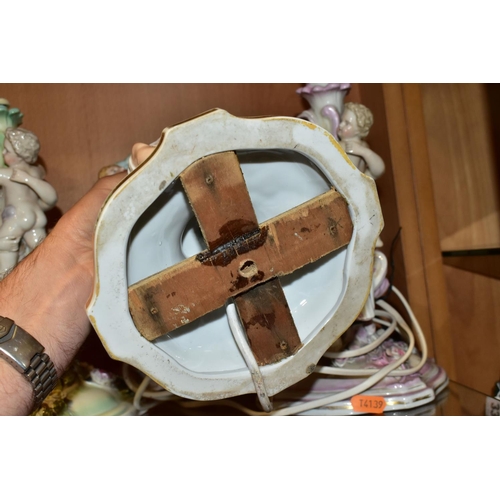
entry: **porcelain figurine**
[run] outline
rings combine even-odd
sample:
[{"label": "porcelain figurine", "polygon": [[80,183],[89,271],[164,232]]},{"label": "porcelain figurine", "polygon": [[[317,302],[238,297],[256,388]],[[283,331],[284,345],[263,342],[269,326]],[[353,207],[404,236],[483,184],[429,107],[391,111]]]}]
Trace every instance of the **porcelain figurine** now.
[{"label": "porcelain figurine", "polygon": [[[331,370],[323,372],[331,376],[320,375],[312,387],[307,386],[307,378],[303,385],[310,388],[304,392],[295,394],[295,404],[300,398],[308,400],[342,393],[354,389],[361,381],[351,375],[355,372],[360,376],[394,364],[409,350],[408,340],[394,333],[389,336],[388,331],[380,327],[379,310],[377,306],[388,291],[390,284],[386,276],[388,265],[386,256],[378,249],[374,254],[372,281],[372,287],[365,304],[356,321],[330,349],[325,355],[324,362],[329,364],[332,357]],[[330,129],[336,122],[325,118],[329,114],[324,99],[328,88],[340,90],[340,84],[309,84],[298,92],[307,98],[313,108],[304,112],[298,116],[329,130],[339,141],[340,145],[356,168],[376,181],[385,171],[385,164],[382,158],[372,150],[366,140],[374,121],[372,112],[362,104],[349,102],[341,105],[344,95],[338,94],[336,109],[341,114],[337,130]],[[386,376],[370,389],[375,394],[384,395],[388,404],[407,405],[415,407],[433,400],[447,384],[448,380],[445,372],[432,360],[428,360],[416,371],[418,360],[426,357],[414,347],[408,359],[400,366],[400,370],[412,372],[412,375],[395,377]],[[352,413],[349,401],[339,399],[334,405],[320,407],[316,414],[327,414],[331,411]],[[357,351],[363,355],[338,356],[339,352]],[[379,248],[383,246],[380,237],[375,245]]]},{"label": "porcelain figurine", "polygon": [[381,157],[371,150],[369,146],[363,139],[369,134],[370,129],[373,124],[373,115],[369,109],[362,104],[349,102],[345,104],[338,130],[338,135],[341,145],[354,165],[362,172],[374,179],[378,178],[385,172],[385,164]]},{"label": "porcelain figurine", "polygon": [[307,100],[311,107],[297,116],[304,119],[321,126],[327,130],[338,140],[337,131],[344,108],[344,99],[350,90],[351,85],[347,83],[309,83],[300,88],[296,91]]},{"label": "porcelain figurine", "polygon": [[36,163],[40,146],[38,139],[34,133],[19,127],[15,128],[8,127],[5,131],[5,135],[3,147],[3,159],[6,166],[0,169],[0,185],[2,189],[3,197],[2,224],[0,228],[0,276],[3,276],[13,268],[19,260],[36,247],[46,235],[46,227],[47,219],[44,212],[53,207],[57,201],[57,194],[53,186],[44,180],[45,172],[42,166]]},{"label": "porcelain figurine", "polygon": [[[19,126],[22,122],[23,115],[18,108],[10,108],[9,101],[3,98],[0,98],[0,151],[3,151],[4,140],[5,136],[5,131],[9,128],[14,128]],[[5,167],[3,156],[4,155],[0,155],[0,168]]]}]

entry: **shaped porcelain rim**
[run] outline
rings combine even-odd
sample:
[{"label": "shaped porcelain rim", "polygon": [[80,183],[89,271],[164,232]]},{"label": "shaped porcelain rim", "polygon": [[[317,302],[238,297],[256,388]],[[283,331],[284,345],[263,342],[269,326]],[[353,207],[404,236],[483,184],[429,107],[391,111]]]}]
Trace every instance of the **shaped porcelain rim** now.
[{"label": "shaped porcelain rim", "polygon": [[140,216],[177,177],[187,167],[199,158],[224,151],[286,149],[301,153],[312,161],[348,202],[354,229],[352,239],[348,246],[344,270],[344,285],[340,298],[332,305],[331,314],[309,334],[302,348],[294,355],[274,364],[260,367],[269,395],[273,395],[304,378],[309,374],[325,351],[356,319],[368,296],[371,286],[375,245],[383,226],[383,220],[374,181],[360,172],[352,163],[332,135],[324,129],[304,120],[290,117],[238,118],[219,108],[163,131],[159,144],[151,156],[119,184],[104,203],[96,224],[95,241],[95,276],[93,293],[87,305],[87,313],[108,354],[113,358],[134,366],[174,394],[198,400],[212,400],[256,392],[248,369],[213,373],[200,373],[189,370],[154,344],[142,337],[136,328],[129,313],[126,269],[127,243],[133,227]]}]

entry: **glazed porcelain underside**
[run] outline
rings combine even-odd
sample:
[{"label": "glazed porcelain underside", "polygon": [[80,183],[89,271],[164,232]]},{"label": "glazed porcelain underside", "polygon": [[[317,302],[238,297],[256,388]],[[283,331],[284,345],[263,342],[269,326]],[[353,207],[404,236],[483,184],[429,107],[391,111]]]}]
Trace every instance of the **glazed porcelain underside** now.
[{"label": "glazed porcelain underside", "polygon": [[[176,181],[148,208],[135,225],[130,238],[127,259],[127,278],[130,285],[161,271],[206,249],[200,230],[180,182]],[[327,181],[307,158],[292,152],[280,151],[241,151],[238,157],[259,224],[329,190],[330,186]],[[234,341],[226,318],[225,309],[221,308],[165,335],[154,341],[155,345],[188,369],[197,372],[219,372],[222,365],[226,371],[246,369],[246,364]],[[343,273],[347,251],[346,247],[280,279],[281,283],[302,343],[307,342],[307,336],[326,318],[341,296],[345,280]]]},{"label": "glazed porcelain underside", "polygon": [[[259,224],[329,190],[333,186],[348,202],[355,233],[349,245],[280,279],[289,307],[303,346],[296,354],[278,363],[260,367],[269,395],[273,395],[308,375],[323,353],[347,328],[359,314],[370,289],[374,247],[382,226],[382,218],[374,183],[352,166],[334,139],[324,130],[296,119],[238,119],[220,110],[180,126],[179,133],[174,128],[166,131],[155,153],[125,180],[104,206],[96,228],[96,280],[94,294],[88,306],[89,316],[110,355],[134,366],[175,394],[195,399],[219,399],[255,391],[253,380],[228,324],[224,307],[150,342],[143,338],[130,318],[127,291],[129,286],[204,250],[204,244],[196,220],[177,176],[196,159],[218,152],[231,150],[236,152]],[[193,136],[199,139],[193,146]]]}]

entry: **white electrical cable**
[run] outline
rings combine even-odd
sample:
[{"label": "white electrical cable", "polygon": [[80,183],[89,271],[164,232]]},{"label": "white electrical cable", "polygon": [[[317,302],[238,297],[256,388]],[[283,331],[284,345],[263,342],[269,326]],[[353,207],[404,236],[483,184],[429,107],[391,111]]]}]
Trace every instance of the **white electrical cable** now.
[{"label": "white electrical cable", "polygon": [[[420,363],[412,369],[406,370],[396,370],[402,364],[410,357],[415,345],[415,338],[412,331],[398,312],[388,304],[381,300],[376,301],[379,305],[395,318],[398,323],[408,336],[409,343],[408,348],[404,355],[394,362],[379,370],[353,370],[339,369],[339,373],[332,373],[336,375],[353,375],[353,372],[362,372],[365,376],[369,373],[374,373],[365,380],[365,381],[350,389],[333,395],[305,403],[294,405],[272,412],[272,415],[280,416],[300,413],[346,399],[363,392],[367,390],[387,376],[401,376],[416,372],[423,366],[427,358],[427,348],[426,341],[420,326],[407,301],[398,289],[392,286],[392,289],[401,301],[407,310],[418,337],[422,355]],[[332,374],[331,367],[317,367],[316,372],[323,373]]]},{"label": "white electrical cable", "polygon": [[272,411],[273,406],[268,395],[264,380],[261,372],[247,339],[246,334],[242,326],[235,306],[233,302],[229,302],[226,308],[226,312],[231,332],[236,343],[242,355],[249,370],[255,387],[256,393],[263,409],[268,412]]},{"label": "white electrical cable", "polygon": [[[329,396],[305,403],[293,405],[272,412],[271,415],[276,416],[282,416],[300,413],[350,398],[371,388],[387,376],[408,359],[413,349],[415,342],[413,335],[410,332],[410,341],[407,352],[397,360],[377,371],[363,382],[350,389]],[[315,372],[331,374],[322,370],[330,367],[317,367]]]},{"label": "white electrical cable", "polygon": [[[329,396],[305,403],[301,403],[275,410],[269,413],[260,413],[252,411],[237,403],[231,402],[217,402],[216,404],[226,404],[229,406],[237,408],[243,412],[250,415],[271,416],[281,416],[292,415],[305,412],[320,407],[350,398],[368,390],[389,375],[393,376],[408,372],[413,373],[422,367],[425,362],[427,357],[427,347],[423,333],[409,305],[400,292],[394,287],[392,288],[400,299],[407,310],[418,337],[420,346],[422,351],[422,358],[419,364],[415,367],[409,370],[397,370],[397,368],[409,358],[415,346],[415,337],[409,327],[396,310],[380,299],[376,302],[393,317],[408,336],[408,348],[403,356],[379,370],[375,370],[373,374],[367,378],[361,383],[350,389]],[[202,406],[203,402],[195,402],[191,403],[182,403],[182,405],[191,407]],[[316,371],[322,373],[324,369],[328,369],[331,367],[317,367]],[[343,369],[339,369],[340,374],[345,375],[348,370]],[[360,370],[365,377],[368,370]],[[353,374],[352,370],[348,373]]]},{"label": "white electrical cable", "polygon": [[145,391],[151,380],[149,377],[145,376],[138,388],[134,396],[133,401],[133,405],[140,413],[144,413],[158,404],[156,401],[147,405],[142,405],[141,400]]},{"label": "white electrical cable", "polygon": [[[124,370],[125,379],[130,389],[137,392],[136,396],[138,403],[142,397],[160,396],[156,399],[164,398],[163,392],[176,398],[179,405],[188,408],[192,408],[210,405],[221,405],[236,408],[244,413],[254,416],[283,416],[301,413],[347,399],[366,391],[388,376],[399,377],[412,374],[420,370],[427,360],[427,345],[421,328],[407,301],[397,288],[391,287],[401,301],[407,311],[416,334],[421,352],[420,362],[414,367],[407,369],[397,369],[409,359],[415,346],[415,335],[400,314],[391,306],[381,299],[375,301],[384,311],[377,310],[376,322],[388,326],[387,330],[374,342],[360,349],[338,353],[332,356],[325,357],[347,357],[354,352],[358,355],[366,354],[379,345],[395,331],[406,334],[408,338],[408,347],[406,351],[400,358],[380,369],[362,369],[356,370],[323,366],[316,367],[315,372],[339,376],[360,376],[367,377],[364,381],[352,388],[329,396],[305,403],[295,404],[272,411],[272,404],[269,399],[260,369],[247,342],[245,333],[242,327],[234,304],[228,304],[226,311],[232,333],[250,371],[261,404],[266,412],[254,411],[236,402],[230,400],[210,401],[187,401],[176,397],[167,391],[156,392],[146,390],[151,380],[147,377],[141,382],[140,386],[133,389],[134,385]],[[392,319],[390,323],[381,318]]]},{"label": "white electrical cable", "polygon": [[[377,322],[389,326],[375,341],[361,348],[336,352],[326,352],[323,356],[326,358],[332,359],[357,357],[368,353],[380,345],[395,331],[397,324],[396,320],[388,313],[384,311],[377,311],[378,314],[373,318]],[[393,320],[390,324],[380,319],[378,315],[381,315]]]},{"label": "white electrical cable", "polygon": [[[147,391],[148,385],[154,381],[140,372],[143,378],[139,385],[133,381],[130,375],[130,365],[124,363],[122,366],[122,372],[123,378],[128,388],[134,393],[133,406],[141,413],[143,413],[164,401],[171,400],[176,400],[180,398],[166,390],[151,391]],[[145,405],[141,404],[142,397],[153,401]]]},{"label": "white electrical cable", "polygon": [[[409,305],[399,291],[393,286],[393,290],[400,299],[405,307],[408,311],[418,339],[421,352],[421,359],[417,365],[411,368],[394,370],[390,373],[390,376],[398,377],[410,375],[419,371],[423,366],[427,359],[427,345],[422,331]],[[380,371],[377,369],[359,369],[339,368],[323,366],[317,367],[316,372],[332,375],[349,376],[365,376],[374,375]],[[383,308],[396,320],[403,330],[408,336],[412,335],[411,329],[397,311],[392,306],[381,300],[376,303]]]}]

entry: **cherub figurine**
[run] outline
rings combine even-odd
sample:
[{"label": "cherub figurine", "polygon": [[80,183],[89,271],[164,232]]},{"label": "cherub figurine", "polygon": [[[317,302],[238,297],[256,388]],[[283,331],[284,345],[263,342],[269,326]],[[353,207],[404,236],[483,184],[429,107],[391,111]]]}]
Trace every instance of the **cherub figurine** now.
[{"label": "cherub figurine", "polygon": [[0,184],[3,196],[2,224],[0,228],[0,279],[16,265],[20,257],[21,242],[25,243],[27,253],[36,247],[46,235],[45,227],[47,222],[44,212],[53,207],[57,201],[57,194],[54,188],[44,180],[45,171],[41,165],[35,164],[38,157],[39,147],[39,140],[31,131],[19,128],[8,128],[5,132],[5,137],[3,155],[6,167],[0,169]]},{"label": "cherub figurine", "polygon": [[385,170],[385,164],[381,157],[371,150],[368,144],[363,140],[368,134],[370,129],[373,124],[373,115],[367,107],[361,104],[349,102],[345,103],[338,131],[341,146],[345,150],[353,164],[362,172],[375,179],[381,176]]}]

